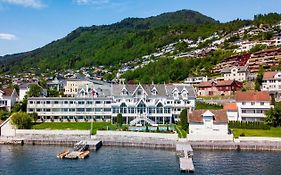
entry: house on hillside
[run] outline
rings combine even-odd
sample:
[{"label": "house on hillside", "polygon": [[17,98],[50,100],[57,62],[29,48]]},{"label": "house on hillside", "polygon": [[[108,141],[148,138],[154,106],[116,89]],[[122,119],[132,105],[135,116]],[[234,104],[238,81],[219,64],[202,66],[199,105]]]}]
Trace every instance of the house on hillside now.
[{"label": "house on hillside", "polygon": [[261,65],[267,71],[269,71],[274,67],[278,66],[281,59],[281,48],[276,48],[278,49],[267,49],[254,53],[248,61],[248,66],[250,70],[251,73],[257,73]]},{"label": "house on hillside", "polygon": [[263,91],[257,92],[252,91],[254,92],[237,92],[236,96],[235,98],[238,109],[238,120],[241,121],[262,121],[266,117],[265,112],[269,110],[272,107],[270,103],[271,103],[271,98],[268,92]]},{"label": "house on hillside", "polygon": [[18,99],[18,95],[15,89],[13,88],[3,88],[5,89],[0,89],[0,108],[4,109],[8,111],[11,111],[12,108],[17,101]]},{"label": "house on hillside", "polygon": [[250,74],[249,70],[247,66],[235,66],[233,67],[227,67],[223,69],[222,69],[221,73],[224,78],[224,80],[236,80],[241,82],[245,81],[249,79],[249,74]]},{"label": "house on hillside", "polygon": [[203,141],[210,140],[225,141],[229,141],[233,140],[233,135],[229,133],[228,126],[228,121],[227,112],[224,110],[194,110],[188,114],[189,131],[188,140],[193,141]]},{"label": "house on hillside", "polygon": [[197,87],[197,95],[200,96],[216,96],[220,95],[223,96],[227,95],[231,95],[235,92],[240,90],[241,89],[243,85],[242,83],[235,80],[224,80],[222,81],[209,81],[201,82]]},{"label": "house on hillside", "polygon": [[261,90],[269,92],[269,94],[274,95],[275,99],[279,101],[281,97],[281,72],[275,71],[273,72],[265,72],[263,76],[263,80]]}]

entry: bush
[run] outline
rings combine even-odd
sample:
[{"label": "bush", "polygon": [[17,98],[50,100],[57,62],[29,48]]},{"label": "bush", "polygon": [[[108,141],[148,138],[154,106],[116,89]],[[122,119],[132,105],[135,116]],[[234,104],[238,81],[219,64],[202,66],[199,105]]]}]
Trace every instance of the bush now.
[{"label": "bush", "polygon": [[234,121],[230,121],[228,124],[229,128],[234,129],[232,128],[243,129],[256,129],[269,130],[270,128],[271,127],[267,125],[263,122],[250,122]]},{"label": "bush", "polygon": [[16,112],[18,113],[14,113],[11,117],[11,123],[17,127],[19,129],[31,129],[32,125],[33,118],[28,114],[24,112]]}]

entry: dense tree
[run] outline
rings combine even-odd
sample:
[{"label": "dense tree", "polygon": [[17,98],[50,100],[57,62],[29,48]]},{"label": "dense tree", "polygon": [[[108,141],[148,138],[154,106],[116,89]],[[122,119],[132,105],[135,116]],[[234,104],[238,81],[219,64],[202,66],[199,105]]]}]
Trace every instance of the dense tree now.
[{"label": "dense tree", "polygon": [[280,128],[281,124],[281,104],[280,102],[276,104],[274,108],[272,108],[268,111],[266,113],[265,123],[270,126],[276,127],[279,126]]},{"label": "dense tree", "polygon": [[36,84],[31,84],[33,85],[30,85],[28,93],[27,91],[27,96],[30,97],[39,97],[41,95],[43,88],[42,90],[42,86],[41,88],[40,86]]},{"label": "dense tree", "polygon": [[48,97],[59,97],[60,96],[60,92],[54,89],[48,89],[47,94],[48,92]]},{"label": "dense tree", "polygon": [[188,127],[187,114],[188,110],[186,109],[185,109],[181,111],[180,116],[180,124],[182,129],[186,131]]},{"label": "dense tree", "polygon": [[118,127],[120,127],[121,128],[123,124],[123,117],[121,113],[118,113],[117,118],[117,123]]},{"label": "dense tree", "polygon": [[30,129],[32,126],[32,121],[33,121],[32,117],[28,114],[24,112],[18,112],[13,114],[12,113],[11,119],[11,123],[14,125],[19,129]]},{"label": "dense tree", "polygon": [[264,69],[261,65],[260,67],[257,75],[257,77],[255,81],[255,90],[260,91],[261,89],[262,81],[263,79]]}]

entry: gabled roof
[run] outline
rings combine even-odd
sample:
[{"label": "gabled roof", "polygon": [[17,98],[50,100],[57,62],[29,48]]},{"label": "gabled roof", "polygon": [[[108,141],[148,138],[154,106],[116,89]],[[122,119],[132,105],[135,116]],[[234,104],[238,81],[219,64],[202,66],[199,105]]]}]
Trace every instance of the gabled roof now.
[{"label": "gabled roof", "polygon": [[273,72],[265,72],[263,76],[263,80],[273,80],[275,75],[279,72],[275,71]]},{"label": "gabled roof", "polygon": [[212,87],[212,82],[210,81],[203,81],[199,83],[198,86],[199,87]]},{"label": "gabled roof", "polygon": [[225,108],[223,109],[228,111],[229,110],[233,111],[237,111],[238,109],[237,105],[235,104],[237,103],[225,103],[223,107]]},{"label": "gabled roof", "polygon": [[206,112],[212,114],[214,120],[212,121],[216,124],[224,123],[228,123],[228,119],[227,114],[225,110],[194,110],[188,114],[188,122],[191,123],[203,123],[203,114],[207,115],[206,114]]},{"label": "gabled roof", "polygon": [[271,98],[268,92],[264,91],[257,92],[253,91],[251,92],[237,92],[236,97],[235,96],[236,101],[268,101],[268,103],[271,99]]},{"label": "gabled roof", "polygon": [[228,67],[221,70],[221,73],[230,73],[233,68],[237,68],[238,70],[238,72],[246,72],[248,68],[247,66],[236,66],[232,67]]},{"label": "gabled roof", "polygon": [[4,89],[0,89],[0,91],[2,91],[4,96],[11,96],[13,94],[14,90],[13,88],[2,88]]}]

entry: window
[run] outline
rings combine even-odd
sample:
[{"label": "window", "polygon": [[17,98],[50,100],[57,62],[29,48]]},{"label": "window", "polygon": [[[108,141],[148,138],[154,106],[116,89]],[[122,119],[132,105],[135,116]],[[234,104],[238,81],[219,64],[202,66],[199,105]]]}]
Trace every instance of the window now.
[{"label": "window", "polygon": [[50,104],[51,102],[50,101],[46,101],[46,104]]},{"label": "window", "polygon": [[260,105],[264,105],[264,102],[260,102]]},{"label": "window", "polygon": [[254,104],[255,106],[255,102],[251,102],[252,107]]},{"label": "window", "polygon": [[40,104],[40,101],[37,101],[36,104]]},{"label": "window", "polygon": [[242,102],[242,105],[246,105],[246,103],[244,102]]},{"label": "window", "polygon": [[101,104],[101,101],[96,101],[96,104]]},{"label": "window", "polygon": [[29,101],[30,104],[33,104],[33,101]]}]

